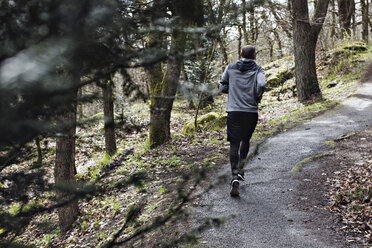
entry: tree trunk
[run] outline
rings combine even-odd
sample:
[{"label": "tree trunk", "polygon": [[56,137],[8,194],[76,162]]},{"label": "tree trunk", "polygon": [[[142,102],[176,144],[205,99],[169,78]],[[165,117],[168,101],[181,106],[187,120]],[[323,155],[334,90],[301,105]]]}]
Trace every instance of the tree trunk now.
[{"label": "tree trunk", "polygon": [[328,6],[329,0],[319,0],[317,3],[317,7],[311,24],[310,21],[307,0],[292,0],[293,20],[293,26],[294,28],[293,35],[295,62],[295,69],[297,92],[299,101],[303,102],[310,99],[315,95],[320,94],[320,90],[316,74],[315,57],[315,51],[317,40],[325,18]]},{"label": "tree trunk", "polygon": [[357,32],[356,28],[357,28],[356,18],[355,11],[355,7],[354,5],[354,10],[352,14],[352,29],[353,39],[356,39],[357,35],[357,33],[355,32]]},{"label": "tree trunk", "polygon": [[331,17],[332,15],[331,20],[330,37],[333,39],[335,37],[336,33],[336,15],[335,4],[335,0],[332,0],[330,1],[331,5]]},{"label": "tree trunk", "polygon": [[355,5],[354,0],[338,0],[338,9],[339,19],[341,30],[340,38],[345,38],[345,36],[350,36],[351,34],[351,22],[352,16],[355,10]]},{"label": "tree trunk", "polygon": [[36,146],[37,148],[37,152],[38,156],[37,157],[37,161],[35,162],[35,166],[38,167],[42,165],[42,151],[40,143],[40,138],[38,135],[35,139]]},{"label": "tree trunk", "polygon": [[115,133],[114,112],[114,106],[112,86],[112,80],[109,81],[109,82],[102,87],[103,91],[104,114],[104,123],[105,137],[105,141],[106,153],[112,156],[116,153],[117,148],[116,145]]},{"label": "tree trunk", "polygon": [[279,59],[283,57],[283,54],[282,43],[280,39],[279,33],[275,30],[273,30],[274,35],[276,42],[277,40],[279,55]]},{"label": "tree trunk", "polygon": [[218,38],[217,36],[219,46],[221,51],[223,55],[222,68],[223,72],[225,69],[226,64],[227,66],[228,60],[228,54],[223,40],[218,36]]},{"label": "tree trunk", "polygon": [[243,32],[244,44],[244,45],[248,45],[249,43],[248,34],[247,34],[246,17],[246,4],[245,0],[242,0],[243,11],[242,15],[243,13],[242,20],[242,24],[241,28]]},{"label": "tree trunk", "polygon": [[[186,94],[185,96],[187,100],[189,105],[189,109],[195,109],[195,106],[193,100],[191,89],[187,89]],[[184,60],[182,63],[182,72],[183,80],[184,82],[188,82],[189,80],[186,70],[185,71]]]},{"label": "tree trunk", "polygon": [[258,35],[258,31],[256,25],[255,15],[255,11],[254,6],[252,6],[249,12],[250,13],[249,17],[250,23],[250,39],[251,45],[254,45],[256,41]]},{"label": "tree trunk", "polygon": [[84,118],[83,107],[82,99],[83,95],[83,89],[82,87],[78,89],[78,94],[77,92],[78,96],[77,109],[77,114],[78,118]]},{"label": "tree trunk", "polygon": [[238,57],[239,59],[241,55],[242,43],[241,44],[242,37],[242,32],[241,28],[242,29],[240,25],[238,27],[238,35],[239,33],[238,40]]},{"label": "tree trunk", "polygon": [[[75,167],[75,145],[76,123],[76,102],[74,102],[71,107],[57,118],[63,126],[59,136],[57,137],[56,144],[56,156],[54,172],[55,182],[56,185],[61,185],[65,187],[70,187],[74,185],[75,181],[76,168]],[[77,201],[71,201],[72,197],[70,193],[65,192],[59,189],[56,194],[56,198],[58,202],[70,202],[62,207],[58,208],[59,224],[62,230],[65,231],[69,229],[71,225],[79,214],[78,203]],[[77,92],[75,90],[74,99],[76,99]]]},{"label": "tree trunk", "polygon": [[148,67],[147,70],[150,77],[151,100],[150,113],[150,132],[149,137],[150,147],[154,148],[163,144],[170,139],[170,118],[174,100],[178,87],[183,57],[179,55],[182,55],[185,49],[186,35],[183,33],[174,32],[172,36],[171,49],[167,64],[167,70],[163,76],[160,63]]},{"label": "tree trunk", "polygon": [[295,67],[296,83],[297,88],[298,100],[302,102],[306,100],[311,99],[312,95],[320,93],[320,90],[316,74],[315,59],[315,50],[317,39],[317,34],[311,31],[311,26],[305,23],[297,22],[294,26],[294,32],[293,36],[294,40]]},{"label": "tree trunk", "polygon": [[368,31],[369,17],[368,18],[369,13],[369,4],[368,0],[361,0],[361,4],[362,20],[362,39],[368,44],[369,39],[368,38],[369,34],[368,33],[369,29]]}]

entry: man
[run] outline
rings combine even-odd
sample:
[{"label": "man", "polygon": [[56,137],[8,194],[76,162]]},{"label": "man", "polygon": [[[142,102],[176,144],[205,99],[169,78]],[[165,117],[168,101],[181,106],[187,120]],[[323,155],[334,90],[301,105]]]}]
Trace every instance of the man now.
[{"label": "man", "polygon": [[230,143],[230,160],[232,175],[230,196],[239,196],[239,180],[244,180],[244,174],[243,167],[249,151],[249,143],[256,126],[258,118],[258,105],[261,100],[266,86],[266,82],[264,70],[254,62],[256,56],[255,47],[247,45],[243,47],[241,51],[241,59],[234,63],[228,65],[223,74],[219,86],[219,90],[223,93],[228,93],[228,98],[226,106],[227,118],[227,138]]}]

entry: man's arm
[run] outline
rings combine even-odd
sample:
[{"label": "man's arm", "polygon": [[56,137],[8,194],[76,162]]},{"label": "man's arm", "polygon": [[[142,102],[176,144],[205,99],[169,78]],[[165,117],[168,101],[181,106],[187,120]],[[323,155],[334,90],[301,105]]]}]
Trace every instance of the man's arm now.
[{"label": "man's arm", "polygon": [[262,69],[258,72],[257,77],[257,87],[256,89],[258,104],[261,100],[266,87],[266,82],[265,73],[263,69]]},{"label": "man's arm", "polygon": [[224,93],[228,93],[229,85],[229,81],[228,68],[227,66],[222,76],[221,77],[220,82],[218,86],[218,87],[220,91],[220,92]]}]

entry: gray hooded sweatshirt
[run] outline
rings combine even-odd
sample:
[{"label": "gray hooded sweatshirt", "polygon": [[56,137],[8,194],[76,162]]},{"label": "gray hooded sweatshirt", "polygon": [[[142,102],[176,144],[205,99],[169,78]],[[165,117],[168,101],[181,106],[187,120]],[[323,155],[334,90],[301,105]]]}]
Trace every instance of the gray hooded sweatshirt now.
[{"label": "gray hooded sweatshirt", "polygon": [[263,93],[266,87],[266,82],[264,70],[259,66],[251,59],[243,58],[235,63],[229,64],[222,75],[221,80],[219,86],[219,90],[223,93],[228,93],[228,98],[226,108],[226,112],[238,111],[243,112],[247,112],[258,113],[258,105],[262,98]]}]

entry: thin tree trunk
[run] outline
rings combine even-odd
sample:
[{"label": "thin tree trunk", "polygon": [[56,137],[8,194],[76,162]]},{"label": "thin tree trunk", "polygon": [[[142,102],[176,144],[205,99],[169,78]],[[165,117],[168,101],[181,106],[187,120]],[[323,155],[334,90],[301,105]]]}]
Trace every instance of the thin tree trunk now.
[{"label": "thin tree trunk", "polygon": [[247,8],[245,0],[242,0],[243,11],[242,15],[243,13],[242,20],[242,24],[241,28],[243,32],[244,44],[244,45],[248,45],[249,43],[248,35],[247,33],[246,16],[246,6]]},{"label": "thin tree trunk", "polygon": [[225,69],[225,65],[227,65],[228,61],[228,55],[227,50],[223,41],[220,37],[216,38],[218,39],[218,43],[221,51],[223,55],[222,68],[223,72]]},{"label": "thin tree trunk", "polygon": [[354,5],[354,10],[352,14],[352,27],[353,35],[353,39],[356,39],[357,35],[356,30],[357,26],[356,19],[355,11],[355,7]]},{"label": "thin tree trunk", "polygon": [[282,42],[281,42],[279,34],[276,30],[273,30],[274,36],[277,42],[278,46],[279,54],[279,58],[282,58],[283,56]]},{"label": "thin tree trunk", "polygon": [[78,97],[77,108],[77,112],[78,118],[82,118],[84,117],[83,110],[83,104],[81,100],[83,96],[83,89],[81,86],[78,90]]},{"label": "thin tree trunk", "polygon": [[330,35],[332,39],[335,37],[336,33],[336,15],[335,4],[335,0],[332,0],[330,1],[331,5],[331,26]]},{"label": "thin tree trunk", "polygon": [[250,41],[252,45],[255,44],[256,40],[256,36],[258,32],[257,28],[255,24],[256,24],[255,19],[255,11],[254,6],[252,6],[249,12],[250,13],[249,17],[250,23]]},{"label": "thin tree trunk", "polygon": [[240,55],[242,47],[242,42],[241,44],[242,36],[242,32],[241,28],[242,29],[240,25],[238,27],[238,35],[239,33],[238,40],[238,52],[237,50],[238,54],[238,59],[240,56]]},{"label": "thin tree trunk", "polygon": [[[75,181],[76,168],[75,165],[75,145],[76,123],[76,102],[74,102],[65,113],[61,114],[58,118],[60,122],[63,126],[59,136],[57,137],[56,144],[56,156],[54,172],[55,180],[55,185],[62,185],[65,187],[70,187],[74,185]],[[58,208],[59,224],[62,230],[65,231],[69,229],[71,225],[75,220],[79,213],[78,205],[77,201],[71,201],[71,194],[58,189],[56,196],[58,202],[66,202],[70,201],[69,203],[62,207]],[[77,92],[75,90],[73,98],[76,99]]]},{"label": "thin tree trunk", "polygon": [[42,164],[42,151],[40,143],[40,139],[38,135],[35,139],[35,141],[37,149],[38,156],[37,157],[36,165],[39,166]]},{"label": "thin tree trunk", "polygon": [[[189,105],[189,109],[195,109],[195,106],[193,100],[191,89],[187,89],[186,95],[186,99],[187,99]],[[187,82],[189,80],[186,70],[185,71],[184,60],[182,63],[182,74],[184,82]]]},{"label": "thin tree trunk", "polygon": [[369,37],[368,31],[369,17],[368,19],[369,11],[369,4],[368,0],[361,0],[361,4],[362,20],[362,39],[367,43],[369,42],[368,35]]},{"label": "thin tree trunk", "polygon": [[114,112],[114,108],[113,93],[112,89],[113,85],[112,84],[112,80],[111,80],[106,84],[104,84],[103,89],[104,114],[104,123],[105,137],[105,141],[106,153],[112,156],[115,154],[117,149],[116,144],[115,131]]}]

